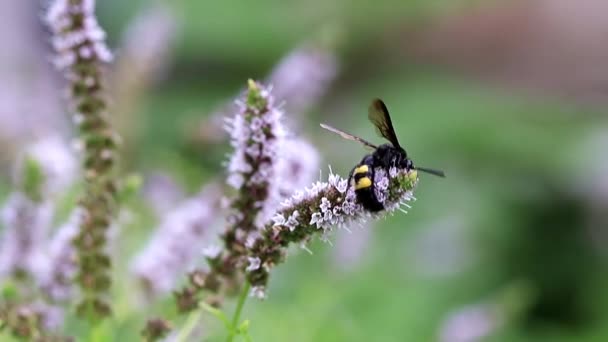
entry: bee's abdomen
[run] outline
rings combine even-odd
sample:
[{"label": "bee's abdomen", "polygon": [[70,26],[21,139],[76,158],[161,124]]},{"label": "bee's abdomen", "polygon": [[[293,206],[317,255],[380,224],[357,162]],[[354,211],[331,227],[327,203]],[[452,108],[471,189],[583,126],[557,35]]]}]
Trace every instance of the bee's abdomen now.
[{"label": "bee's abdomen", "polygon": [[384,209],[383,203],[379,202],[375,194],[373,181],[373,177],[370,171],[370,166],[363,164],[356,167],[353,171],[353,182],[357,199],[366,210],[373,212],[380,211]]},{"label": "bee's abdomen", "polygon": [[354,186],[356,191],[361,189],[368,188],[372,186],[372,181],[368,165],[363,164],[363,165],[358,166],[353,170],[353,174]]}]

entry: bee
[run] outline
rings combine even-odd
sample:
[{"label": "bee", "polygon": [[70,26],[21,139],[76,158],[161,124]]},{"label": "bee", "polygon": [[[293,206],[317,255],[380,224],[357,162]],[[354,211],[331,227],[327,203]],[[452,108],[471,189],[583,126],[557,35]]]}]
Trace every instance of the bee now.
[{"label": "bee", "polygon": [[400,144],[395,133],[389,113],[388,109],[382,100],[378,99],[374,99],[368,109],[368,118],[375,127],[378,134],[382,137],[388,140],[390,144],[375,145],[361,138],[322,123],[321,127],[339,135],[346,139],[356,141],[369,148],[374,149],[373,153],[367,155],[349,172],[348,187],[354,186],[357,199],[365,209],[371,212],[377,212],[383,210],[384,206],[377,198],[375,192],[374,177],[376,168],[381,167],[388,173],[391,167],[409,170],[417,170],[441,177],[445,177],[445,172],[438,170],[414,166],[412,160],[408,156],[405,150]]}]

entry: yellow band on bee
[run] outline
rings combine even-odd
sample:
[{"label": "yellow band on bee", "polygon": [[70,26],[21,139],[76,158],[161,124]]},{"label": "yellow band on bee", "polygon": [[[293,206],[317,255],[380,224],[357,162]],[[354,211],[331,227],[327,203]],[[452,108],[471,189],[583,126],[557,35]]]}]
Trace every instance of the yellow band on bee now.
[{"label": "yellow band on bee", "polygon": [[370,170],[369,169],[368,165],[365,165],[365,164],[355,168],[353,173],[354,175],[362,173],[366,173]]},{"label": "yellow band on bee", "polygon": [[372,184],[371,180],[367,177],[363,177],[356,182],[355,186],[355,190],[358,190],[364,188],[370,187]]}]

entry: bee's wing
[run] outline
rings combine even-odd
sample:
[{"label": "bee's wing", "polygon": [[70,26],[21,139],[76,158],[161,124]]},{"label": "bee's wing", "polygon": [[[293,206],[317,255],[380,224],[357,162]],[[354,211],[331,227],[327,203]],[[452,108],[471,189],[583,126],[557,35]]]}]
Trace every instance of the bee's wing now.
[{"label": "bee's wing", "polygon": [[377,98],[373,100],[368,109],[368,117],[375,127],[378,134],[386,139],[391,142],[393,146],[400,147],[397,137],[395,133],[389,113],[387,108],[383,101]]},{"label": "bee's wing", "polygon": [[320,126],[325,129],[339,135],[345,139],[359,142],[368,147],[375,149],[377,148],[377,146],[363,139],[335,128],[325,124],[321,123]]}]

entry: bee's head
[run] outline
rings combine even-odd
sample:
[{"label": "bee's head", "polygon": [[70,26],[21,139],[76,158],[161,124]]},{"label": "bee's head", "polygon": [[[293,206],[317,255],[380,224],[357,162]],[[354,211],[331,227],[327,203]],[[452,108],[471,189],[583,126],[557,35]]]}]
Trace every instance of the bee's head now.
[{"label": "bee's head", "polygon": [[413,168],[413,162],[407,157],[407,153],[403,148],[394,146],[389,144],[386,144],[379,147],[377,151],[378,160],[382,161],[383,165],[389,166],[393,166],[402,169],[406,169],[408,170]]},{"label": "bee's head", "polygon": [[408,157],[406,151],[401,147],[395,147],[396,153],[398,155],[397,160],[396,166],[400,168],[404,168],[409,169],[413,167],[413,163],[412,162]]},{"label": "bee's head", "polygon": [[404,169],[409,170],[415,168],[411,159],[407,158],[407,155],[405,153],[401,154],[399,162],[397,166],[402,169]]}]

